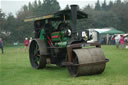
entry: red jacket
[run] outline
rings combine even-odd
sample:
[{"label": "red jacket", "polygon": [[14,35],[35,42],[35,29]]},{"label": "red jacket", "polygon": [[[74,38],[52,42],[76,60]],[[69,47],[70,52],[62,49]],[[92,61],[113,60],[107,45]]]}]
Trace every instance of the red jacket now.
[{"label": "red jacket", "polygon": [[120,39],[120,44],[124,44],[124,38],[122,36]]},{"label": "red jacket", "polygon": [[24,45],[28,45],[29,44],[29,40],[24,40]]}]

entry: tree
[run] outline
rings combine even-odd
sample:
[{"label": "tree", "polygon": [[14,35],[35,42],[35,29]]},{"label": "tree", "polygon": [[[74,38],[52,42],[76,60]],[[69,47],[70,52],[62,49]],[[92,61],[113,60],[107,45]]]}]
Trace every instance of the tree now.
[{"label": "tree", "polygon": [[28,5],[29,11],[32,11],[33,10],[33,6],[32,5],[30,1]]},{"label": "tree", "polygon": [[[16,21],[15,20],[16,20],[12,13],[9,13],[9,15],[7,16],[6,22],[4,27],[4,32],[7,34],[9,33],[9,36],[8,36],[5,39],[7,42],[12,42],[13,39],[17,38],[15,37],[16,36],[15,33],[17,33],[15,31],[18,28],[16,27]],[[15,35],[15,36],[14,36]]]},{"label": "tree", "polygon": [[82,11],[84,11],[87,15],[88,13],[88,19],[84,19],[79,26],[79,28],[82,28],[83,30],[86,29],[93,28],[93,24],[95,17],[94,19],[95,12],[93,8],[88,4]]},{"label": "tree", "polygon": [[34,8],[36,9],[38,7],[37,0],[35,0],[33,4]]},{"label": "tree", "polygon": [[128,21],[127,23],[128,19],[128,14],[127,16],[128,10],[128,2],[122,2],[119,0],[114,4],[114,5],[111,10],[115,13],[116,13],[117,17],[119,18],[120,22],[120,23],[116,25],[118,25],[118,29],[120,29],[126,32],[128,32],[127,27],[128,29]]},{"label": "tree", "polygon": [[114,5],[112,1],[110,1],[108,6],[108,10],[110,10],[113,6]]},{"label": "tree", "polygon": [[101,10],[100,1],[98,0],[97,1],[95,4],[95,10]]},{"label": "tree", "polygon": [[70,9],[69,6],[70,5],[65,5],[67,6],[63,9]]},{"label": "tree", "polygon": [[0,37],[1,35],[2,37],[2,33],[1,32],[4,31],[5,21],[5,13],[2,12],[2,9],[0,9]]},{"label": "tree", "polygon": [[117,5],[122,3],[121,0],[117,0],[116,3]]},{"label": "tree", "polygon": [[54,13],[57,11],[61,10],[60,9],[59,2],[58,4],[57,0],[44,0],[43,6],[42,6],[44,10],[43,13],[44,11],[44,15]]},{"label": "tree", "polygon": [[6,22],[5,25],[6,23],[5,29],[6,31],[10,31],[14,30],[15,25],[14,22],[15,24],[15,19],[12,13],[8,13],[10,14],[7,16]]},{"label": "tree", "polygon": [[86,8],[89,9],[91,9],[91,6],[88,4]]},{"label": "tree", "polygon": [[5,17],[5,13],[2,12],[2,9],[0,9],[0,20],[3,20]]},{"label": "tree", "polygon": [[40,0],[38,0],[38,5],[40,8],[42,4]]},{"label": "tree", "polygon": [[0,10],[0,31],[4,30],[3,29],[4,24],[5,20],[5,14],[3,13],[1,9]]},{"label": "tree", "polygon": [[106,0],[104,0],[104,3],[102,5],[102,10],[107,10],[107,7]]}]

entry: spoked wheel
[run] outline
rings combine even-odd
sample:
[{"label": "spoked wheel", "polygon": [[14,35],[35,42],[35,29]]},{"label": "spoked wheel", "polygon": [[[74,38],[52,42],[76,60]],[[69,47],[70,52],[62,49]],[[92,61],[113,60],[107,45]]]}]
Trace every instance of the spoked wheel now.
[{"label": "spoked wheel", "polygon": [[29,52],[29,56],[32,67],[36,69],[41,69],[45,67],[46,65],[46,57],[40,54],[40,48],[37,42],[38,41],[32,41],[30,45]]}]

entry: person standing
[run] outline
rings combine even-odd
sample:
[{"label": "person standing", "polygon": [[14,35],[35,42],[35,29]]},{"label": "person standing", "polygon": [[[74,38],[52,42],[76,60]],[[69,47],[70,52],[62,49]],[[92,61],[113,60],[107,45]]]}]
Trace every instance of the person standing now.
[{"label": "person standing", "polygon": [[28,38],[25,38],[24,42],[25,52],[28,50],[29,41]]},{"label": "person standing", "polygon": [[121,48],[124,48],[124,36],[122,34],[120,40]]},{"label": "person standing", "polygon": [[30,37],[29,42],[29,46],[32,40],[32,37]]},{"label": "person standing", "polygon": [[116,48],[119,48],[120,40],[120,35],[116,35],[115,38]]},{"label": "person standing", "polygon": [[2,38],[0,38],[0,47],[3,55],[4,52],[3,45],[3,43]]},{"label": "person standing", "polygon": [[115,35],[113,35],[112,38],[112,45],[115,45]]}]

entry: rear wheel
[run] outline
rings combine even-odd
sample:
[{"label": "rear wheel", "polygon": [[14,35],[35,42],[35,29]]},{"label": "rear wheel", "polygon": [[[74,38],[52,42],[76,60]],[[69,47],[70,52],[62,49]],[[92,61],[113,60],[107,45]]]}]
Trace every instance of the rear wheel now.
[{"label": "rear wheel", "polygon": [[38,41],[33,40],[35,41],[32,41],[29,49],[29,56],[30,62],[33,68],[37,69],[41,69],[45,67],[46,65],[46,57],[40,54],[40,48],[37,42]]}]

